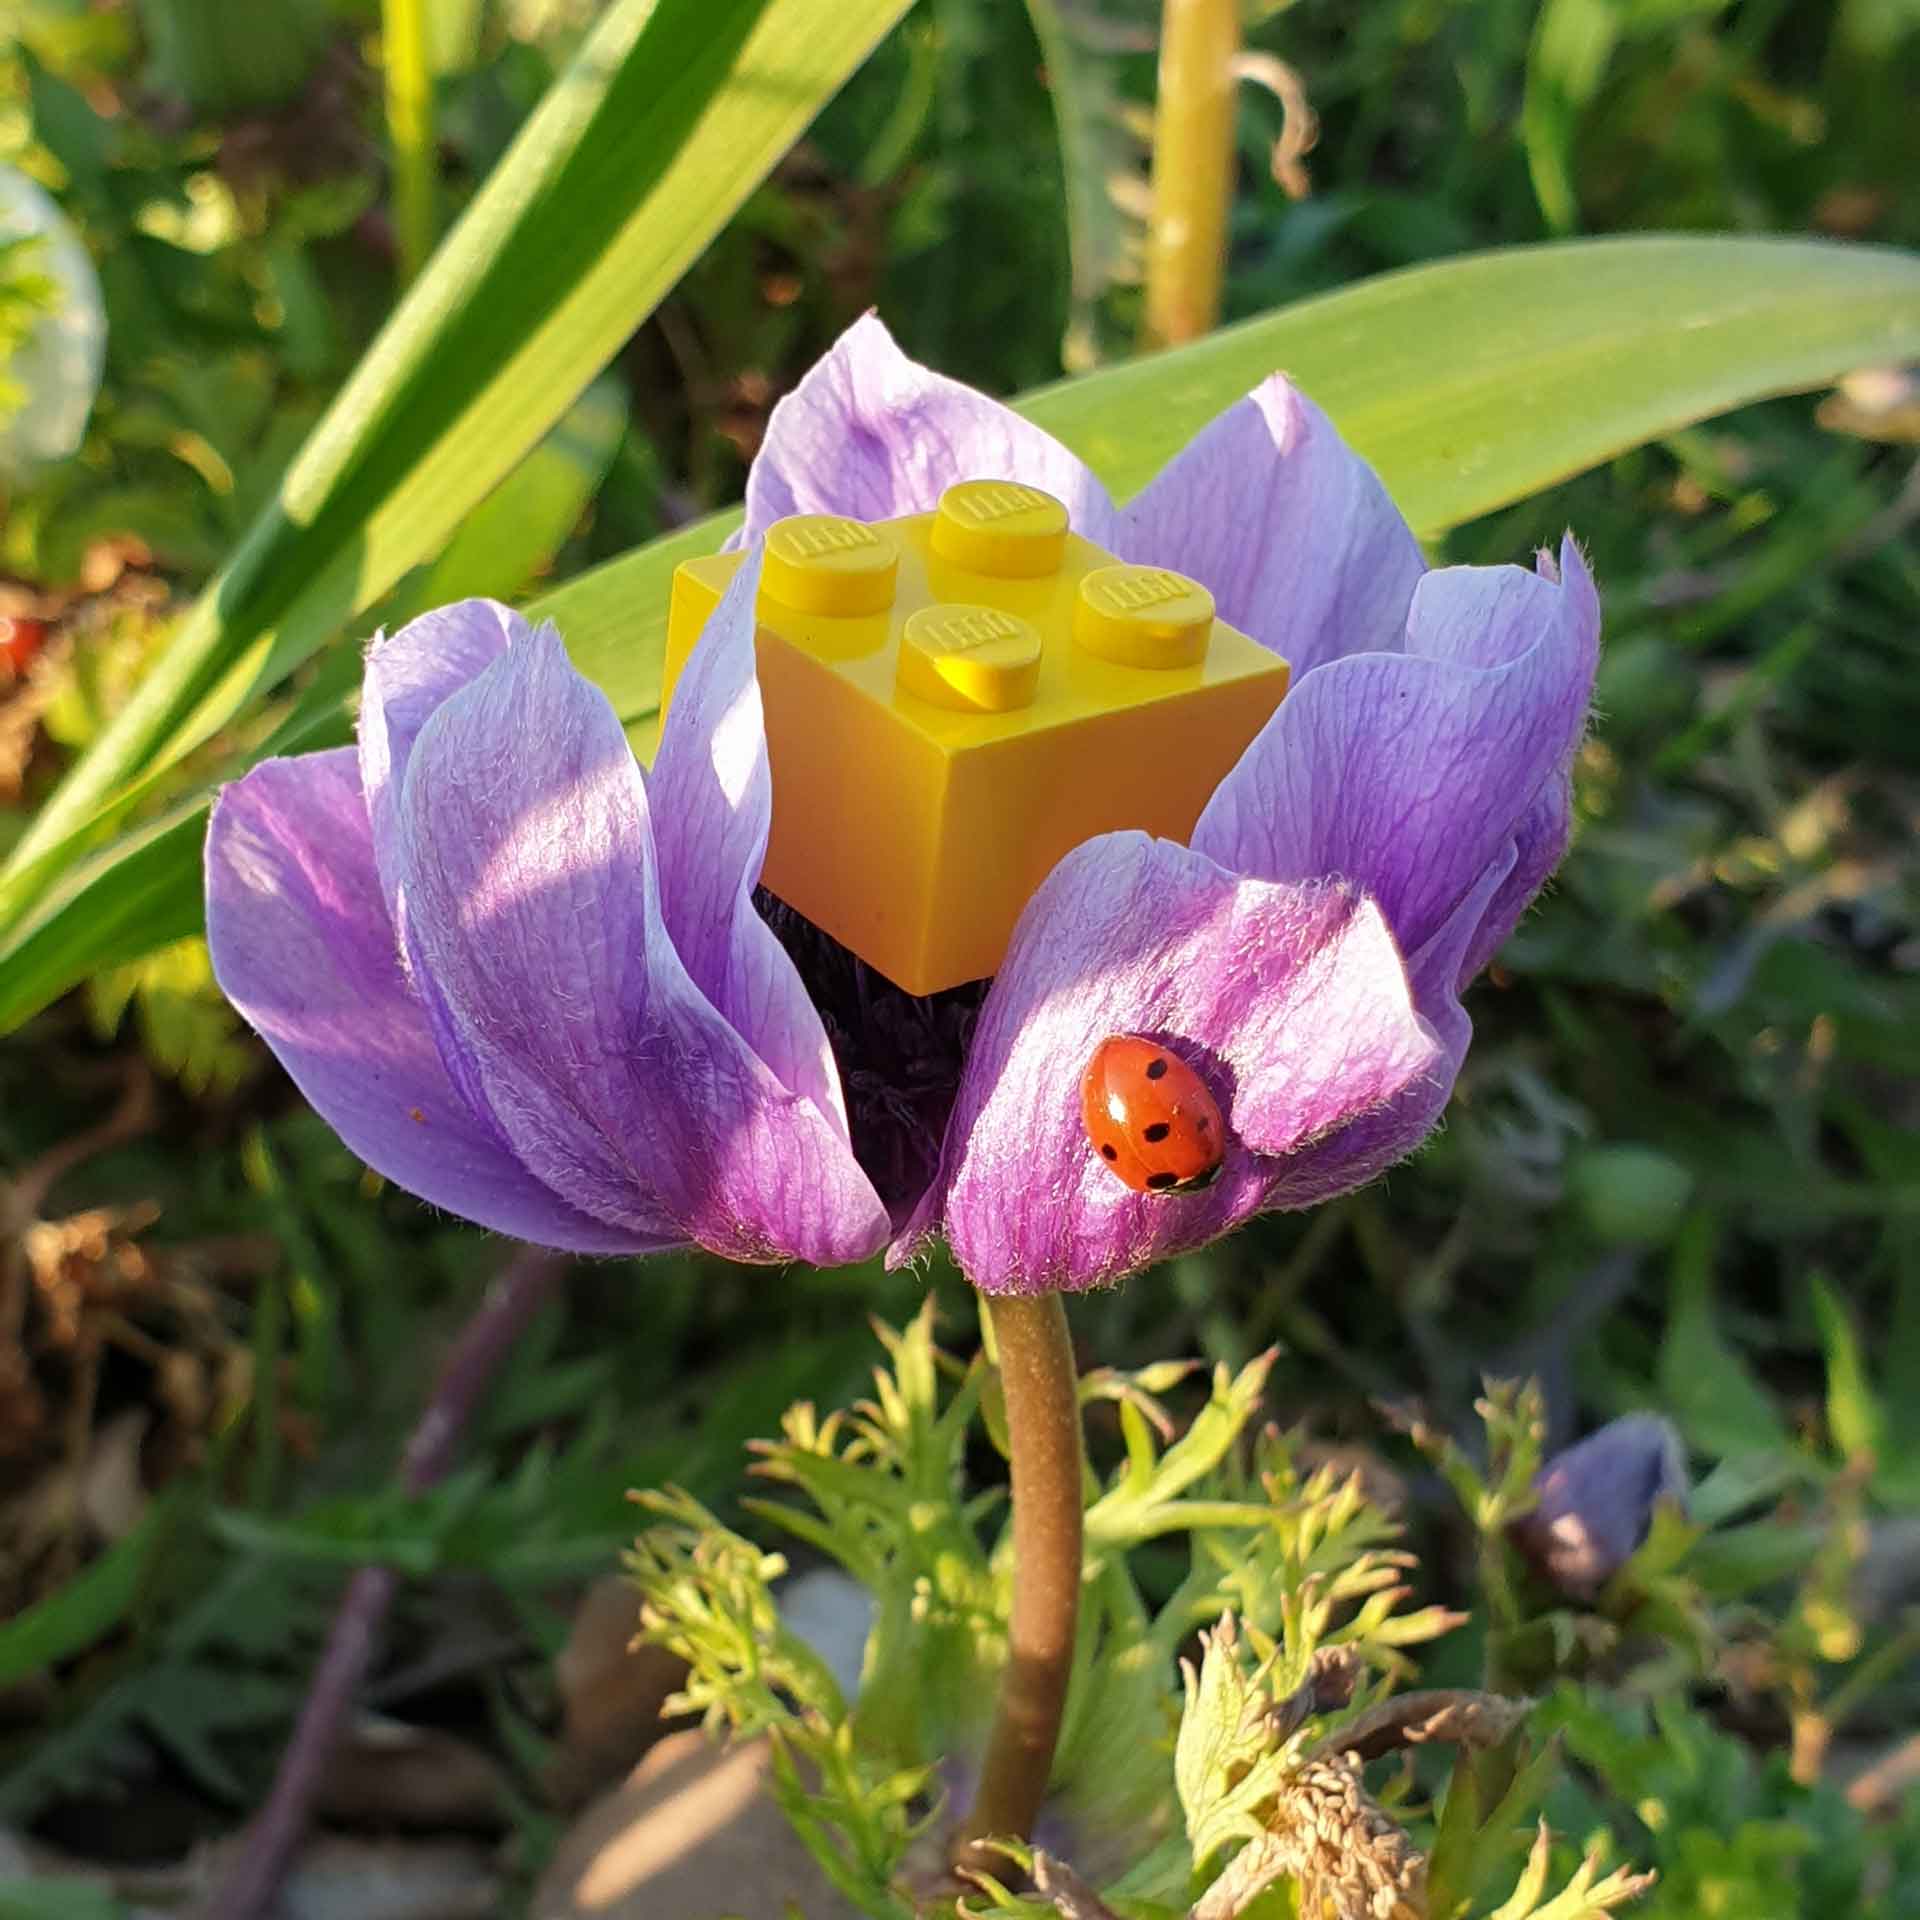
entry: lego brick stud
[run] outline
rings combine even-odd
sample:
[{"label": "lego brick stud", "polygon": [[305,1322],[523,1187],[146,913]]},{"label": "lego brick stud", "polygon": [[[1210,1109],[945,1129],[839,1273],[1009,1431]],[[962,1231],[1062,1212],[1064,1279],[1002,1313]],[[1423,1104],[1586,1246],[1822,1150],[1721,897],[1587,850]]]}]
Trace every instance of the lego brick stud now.
[{"label": "lego brick stud", "polygon": [[767,530],[761,585],[761,595],[797,612],[834,617],[860,617],[885,611],[894,600],[899,553],[892,536],[858,520],[827,514],[806,514],[781,519]]},{"label": "lego brick stud", "polygon": [[1211,594],[1203,585],[1169,570],[1141,565],[1123,564],[1096,568],[1081,579],[1073,615],[1074,642],[1092,655],[1117,665],[1158,670],[1190,667],[1205,659],[1216,609]]},{"label": "lego brick stud", "polygon": [[1041,490],[1010,481],[968,480],[947,488],[938,503],[930,538],[933,555],[959,568],[1000,578],[1036,578],[1057,572],[1065,558],[1069,516],[1065,504]]},{"label": "lego brick stud", "polygon": [[944,603],[916,610],[903,624],[897,680],[902,690],[935,705],[966,711],[1004,714],[1032,704],[1038,687],[1042,652],[1041,634],[1030,622],[996,607]]}]

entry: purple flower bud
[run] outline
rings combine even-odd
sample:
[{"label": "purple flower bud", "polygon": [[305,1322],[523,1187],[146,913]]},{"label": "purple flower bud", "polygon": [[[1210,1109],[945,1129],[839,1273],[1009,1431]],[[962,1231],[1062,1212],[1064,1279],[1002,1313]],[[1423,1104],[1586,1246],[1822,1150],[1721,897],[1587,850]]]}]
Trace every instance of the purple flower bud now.
[{"label": "purple flower bud", "polygon": [[1618,1418],[1550,1459],[1535,1478],[1537,1505],[1511,1525],[1509,1537],[1541,1574],[1574,1599],[1592,1600],[1647,1538],[1656,1506],[1665,1499],[1686,1506],[1687,1484],[1684,1455],[1678,1435],[1668,1420],[1646,1412]]}]

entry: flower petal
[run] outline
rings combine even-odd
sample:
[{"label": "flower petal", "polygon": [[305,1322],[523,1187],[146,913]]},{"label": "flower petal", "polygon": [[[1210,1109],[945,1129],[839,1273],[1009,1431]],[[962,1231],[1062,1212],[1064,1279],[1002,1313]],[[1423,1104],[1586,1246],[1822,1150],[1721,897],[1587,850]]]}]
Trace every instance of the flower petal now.
[{"label": "flower petal", "polygon": [[1290,1159],[1268,1195],[1268,1206],[1291,1210],[1320,1204],[1365,1184],[1416,1150],[1439,1124],[1472,1041],[1472,1023],[1458,996],[1467,974],[1462,961],[1477,931],[1488,919],[1489,903],[1501,894],[1511,869],[1512,850],[1491,864],[1441,928],[1408,962],[1408,977],[1415,1006],[1438,1044],[1429,1067],[1378,1109],[1357,1117]]},{"label": "flower petal", "polygon": [[1322,410],[1277,374],[1208,426],[1123,510],[1119,549],[1127,559],[1174,568],[1201,581],[1213,592],[1221,617],[1290,659],[1296,678],[1328,661],[1357,651],[1398,649],[1424,560],[1409,528],[1369,465],[1352,453]]},{"label": "flower petal", "polygon": [[570,665],[556,634],[544,628],[514,646],[431,717],[416,740],[400,803],[404,923],[443,1049],[470,1060],[488,1107],[518,1156],[585,1213],[645,1232],[671,1229],[731,1258],[766,1261],[798,1256],[825,1266],[863,1257],[885,1241],[887,1217],[833,1122],[810,1100],[788,1090],[690,980],[663,922],[652,828],[643,780],[612,708]]},{"label": "flower petal", "polygon": [[1086,464],[1053,437],[974,389],[925,369],[902,353],[878,318],[870,313],[856,322],[774,410],[746,486],[746,525],[727,544],[737,546],[758,537],[777,519],[800,512],[831,512],[874,521],[933,509],[945,487],[968,478],[1012,479],[1041,488],[1066,502],[1074,531],[1111,549],[1117,521],[1111,499]]},{"label": "flower petal", "polygon": [[496,601],[473,598],[427,612],[390,635],[377,634],[368,650],[358,728],[360,776],[388,913],[393,914],[398,885],[397,816],[399,797],[415,739],[435,708],[477,676],[514,641],[531,632],[523,617]]},{"label": "flower petal", "polygon": [[578,1213],[533,1176],[449,1084],[422,1009],[401,974],[374,864],[371,836],[351,748],[264,763],[223,792],[214,810],[206,848],[207,930],[216,976],[235,1008],[261,1034],[303,1094],[360,1159],[422,1200],[523,1240],[579,1252],[609,1254],[651,1252],[674,1242],[616,1229]]},{"label": "flower petal", "polygon": [[694,981],[788,1089],[813,1101],[846,1138],[847,1119],[840,1077],[822,1022],[792,961],[752,902],[768,843],[772,798],[762,703],[755,665],[755,604],[760,568],[758,550],[736,573],[676,685],[653,766],[649,797],[659,869],[662,912],[679,957]]},{"label": "flower petal", "polygon": [[1461,991],[1492,960],[1566,853],[1571,835],[1573,808],[1570,777],[1564,771],[1551,777],[1514,830],[1514,863],[1499,888],[1491,895],[1465,952],[1457,984]]},{"label": "flower petal", "polygon": [[[1341,874],[1380,902],[1403,948],[1412,953],[1429,941],[1493,861],[1505,862],[1518,834],[1526,833],[1530,856],[1522,884],[1537,884],[1545,852],[1555,846],[1552,801],[1584,726],[1597,654],[1600,610],[1591,579],[1569,538],[1562,553],[1563,579],[1513,568],[1452,568],[1425,575],[1415,592],[1404,654],[1359,654],[1330,663],[1301,681],[1217,790],[1195,829],[1192,845],[1237,871],[1283,880]],[[1523,904],[1503,895],[1501,913]]]},{"label": "flower petal", "polygon": [[[956,1258],[974,1284],[989,1291],[1030,1292],[1096,1286],[1220,1235],[1260,1208],[1291,1153],[1398,1094],[1432,1066],[1436,1038],[1414,1012],[1400,956],[1378,909],[1338,882],[1280,885],[1237,877],[1178,844],[1122,832],[1097,838],[1065,857],[1029,903],[982,1013],[946,1142],[944,1224]],[[1230,1140],[1221,1178],[1199,1194],[1136,1195],[1094,1157],[1081,1125],[1080,1080],[1099,1040],[1118,1031],[1159,1036],[1207,1080],[1228,1117]]]}]

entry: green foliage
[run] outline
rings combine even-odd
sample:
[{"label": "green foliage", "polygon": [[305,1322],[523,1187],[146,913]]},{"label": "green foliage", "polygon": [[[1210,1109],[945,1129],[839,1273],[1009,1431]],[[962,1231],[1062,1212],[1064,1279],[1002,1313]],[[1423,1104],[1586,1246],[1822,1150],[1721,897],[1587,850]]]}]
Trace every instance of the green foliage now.
[{"label": "green foliage", "polygon": [[1710,1454],[1751,1459],[1784,1453],[1789,1441],[1771,1400],[1715,1328],[1709,1297],[1716,1227],[1708,1215],[1697,1216],[1675,1250],[1673,1311],[1663,1352],[1660,1382],[1666,1401],[1691,1440]]},{"label": "green foliage", "polygon": [[131,1008],[136,1006],[140,1044],[149,1061],[192,1093],[231,1092],[258,1069],[258,1055],[242,1035],[243,1029],[215,985],[205,941],[192,938],[161,949],[132,964],[97,971],[85,985],[94,1030],[102,1040],[112,1039]]},{"label": "green foliage", "polygon": [[648,1637],[688,1661],[691,1679],[667,1710],[698,1711],[710,1733],[743,1736],[765,1733],[774,1738],[774,1784],[780,1804],[834,1885],[864,1911],[885,1917],[899,1914],[886,1884],[925,1821],[912,1811],[927,1769],[891,1765],[884,1752],[856,1742],[842,1691],[821,1658],[782,1623],[771,1583],[786,1570],[786,1561],[721,1528],[713,1516],[684,1494],[649,1495],[645,1503],[667,1522],[643,1535],[628,1563],[643,1594],[642,1623]]},{"label": "green foliage", "polygon": [[1543,1903],[1550,1873],[1551,1851],[1548,1831],[1543,1821],[1520,1882],[1510,1900],[1499,1908],[1491,1920],[1603,1920],[1603,1916],[1640,1897],[1652,1878],[1619,1868],[1602,1875],[1599,1860],[1592,1854],[1580,1861],[1567,1885]]},{"label": "green foliage", "polygon": [[[763,1369],[688,1366],[684,1352],[727,1323],[734,1304],[692,1263],[658,1263],[638,1288],[631,1265],[610,1264],[576,1282],[576,1298],[600,1297],[605,1312],[590,1339],[559,1310],[535,1323],[498,1382],[465,1466],[430,1497],[407,1498],[390,1481],[407,1432],[418,1416],[422,1381],[499,1257],[385,1194],[318,1123],[306,1116],[254,1135],[240,1151],[186,1158],[162,1140],[132,1149],[113,1174],[159,1199],[173,1238],[188,1247],[248,1238],[271,1249],[277,1264],[255,1282],[250,1353],[233,1358],[261,1387],[210,1434],[205,1465],[180,1471],[134,1532],[0,1628],[0,1682],[59,1677],[49,1714],[0,1738],[0,1823],[26,1823],[70,1795],[115,1791],[133,1754],[158,1745],[224,1810],[254,1803],[299,1703],[343,1577],[371,1558],[423,1584],[418,1628],[403,1605],[396,1631],[431,1630],[433,1581],[488,1586],[560,1644],[566,1621],[547,1600],[558,1584],[611,1568],[633,1525],[626,1489],[681,1473],[703,1498],[731,1513],[743,1446],[796,1391],[843,1395],[855,1381],[868,1342],[846,1331],[846,1280],[794,1283],[785,1296],[784,1334]],[[13,1099],[0,1109],[10,1162],[32,1143],[16,1129],[30,1117],[58,1130],[60,1111]]]},{"label": "green foliage", "polygon": [[[1129,1859],[1108,1890],[1127,1913],[1170,1912],[1217,1876],[1225,1853],[1299,1861],[1293,1801],[1346,1722],[1376,1704],[1408,1666],[1403,1651],[1459,1624],[1444,1608],[1406,1609],[1412,1556],[1386,1546],[1397,1531],[1350,1475],[1298,1467],[1299,1440],[1268,1428],[1248,1441],[1270,1363],[1263,1357],[1235,1375],[1219,1370],[1210,1397],[1180,1435],[1155,1395],[1184,1370],[1163,1366],[1095,1378],[1086,1400],[1117,1405],[1125,1452],[1104,1486],[1089,1482],[1082,1630],[1053,1784],[1054,1813],[1088,1840],[1124,1834]],[[780,1440],[759,1446],[761,1472],[805,1500],[752,1503],[752,1510],[843,1566],[871,1596],[873,1613],[857,1699],[848,1702],[821,1661],[781,1619],[776,1582],[788,1566],[678,1491],[643,1497],[659,1519],[630,1556],[645,1636],[687,1660],[691,1678],[669,1710],[697,1711],[714,1734],[774,1736],[779,1800],[831,1881],[864,1912],[888,1920],[912,1911],[903,1887],[939,1826],[938,1773],[979,1748],[1006,1645],[1007,1549],[980,1536],[998,1495],[971,1491],[964,1475],[969,1430],[990,1421],[991,1385],[982,1358],[963,1369],[934,1347],[931,1302],[901,1334],[879,1327],[891,1364],[875,1373],[873,1397],[822,1418],[809,1402],[790,1408]],[[1480,1775],[1464,1763],[1437,1816],[1446,1915],[1476,1912],[1475,1895],[1513,1853],[1554,1772],[1544,1752],[1482,1799]],[[1583,1864],[1556,1901],[1540,1907],[1546,1869],[1536,1861],[1505,1909],[1506,1920],[1605,1912],[1635,1891],[1634,1878]],[[1169,1589],[1142,1583],[1145,1547],[1182,1544],[1189,1571]],[[1216,1624],[1173,1689],[1174,1656],[1201,1617]],[[1024,1915],[1030,1904],[989,1886],[990,1912]],[[1169,1769],[1183,1827],[1167,1827]],[[1319,1675],[1343,1676],[1321,1699]]]},{"label": "green foliage", "polygon": [[[793,0],[652,4],[624,0],[604,14],[571,79],[554,89],[309,441],[224,574],[202,598],[157,669],[37,820],[10,863],[11,909],[23,912],[59,869],[55,855],[123,805],[115,796],[197,745],[322,645],[439,545],[567,407],[901,9],[901,0],[859,0],[823,21]],[[782,71],[781,89],[756,88],[746,76],[762,65]]]},{"label": "green foliage", "polygon": [[106,1890],[82,1883],[17,1880],[0,1880],[0,1920],[121,1920],[126,1909]]},{"label": "green foliage", "polygon": [[[1905,1086],[1920,1068],[1909,792],[1920,731],[1911,648],[1920,613],[1898,413],[1772,402],[1707,428],[1677,423],[1744,394],[1741,353],[1838,311],[1813,282],[1769,290],[1774,255],[1699,246],[1448,260],[1562,233],[1833,233],[1920,245],[1911,133],[1920,29],[1908,6],[1296,1],[1248,8],[1250,47],[1293,66],[1321,123],[1312,197],[1296,203],[1267,175],[1277,104],[1244,94],[1229,314],[1259,322],[1194,359],[1034,397],[1127,488],[1208,409],[1281,359],[1331,402],[1435,529],[1437,559],[1510,562],[1572,524],[1596,562],[1609,616],[1599,723],[1579,766],[1579,846],[1472,1003],[1477,1039],[1445,1134],[1384,1187],[1306,1219],[1280,1218],[1073,1312],[1080,1345],[1117,1366],[1089,1383],[1088,1421],[1114,1447],[1108,1569],[1087,1599],[1104,1685],[1079,1688],[1062,1771],[1085,1784],[1115,1752],[1117,1818],[1167,1808],[1181,1643],[1232,1607],[1268,1620],[1276,1688],[1342,1567],[1403,1584],[1373,1504],[1313,1545],[1348,1482],[1299,1450],[1275,1465],[1293,1536],[1206,1523],[1267,1494],[1232,1447],[1175,1487],[1161,1461],[1194,1443],[1178,1370],[1124,1365],[1172,1349],[1226,1363],[1215,1429],[1253,1356],[1279,1341],[1265,1391],[1294,1417],[1375,1451],[1374,1397],[1419,1398],[1481,1525],[1456,1523],[1423,1474],[1402,1494],[1437,1588],[1477,1615],[1427,1660],[1434,1681],[1581,1674],[1579,1703],[1611,1730],[1565,1734],[1581,1772],[1551,1796],[1552,1871],[1537,1879],[1505,1754],[1414,1773],[1394,1811],[1435,1841],[1445,1897],[1575,1913],[1609,1883],[1577,1850],[1596,1833],[1663,1874],[1643,1912],[1857,1915],[1916,1906],[1911,1809],[1870,1824],[1766,1755],[1896,1746],[1919,1714],[1912,1625],[1885,1596],[1886,1559],[1920,1490],[1920,1175]],[[1124,30],[1156,9],[928,0],[878,47],[789,162],[742,149],[726,193],[761,180],[691,268],[600,384],[567,407],[646,303],[629,281],[596,346],[529,222],[496,311],[555,315],[554,374],[502,409],[443,396],[504,433],[423,505],[442,371],[423,321],[390,419],[356,382],[366,436],[342,454],[338,517],[260,550],[231,637],[273,629],[282,563],[336,551],[379,495],[380,567],[240,669],[273,694],[132,798],[133,836],[69,872],[0,962],[8,1025],[65,983],[169,954],[199,928],[199,794],[249,754],[346,740],[361,640],[377,622],[462,591],[543,592],[583,663],[641,727],[657,704],[660,590],[673,561],[716,542],[726,520],[659,529],[735,496],[765,409],[855,311],[876,302],[913,353],[1003,393],[1133,336],[1129,259],[1153,50]],[[166,1091],[166,1125],[63,1180],[48,1209],[154,1199],[163,1251],[252,1237],[275,1263],[217,1291],[255,1394],[174,1482],[153,1552],[108,1549],[0,1632],[0,1648],[58,1662],[54,1705],[0,1750],[0,1818],[127,1783],[133,1754],[175,1739],[189,1777],[236,1815],[263,1793],[345,1565],[388,1550],[418,1578],[395,1627],[403,1649],[481,1588],[509,1593],[526,1648],[552,1650],[565,1628],[541,1581],[607,1563],[628,1526],[622,1490],[672,1477],[761,1559],[766,1521],[734,1500],[741,1443],[798,1398],[840,1405],[862,1367],[861,1310],[908,1316],[919,1284],[878,1274],[749,1276],[689,1260],[584,1270],[514,1358],[468,1472],[436,1503],[383,1493],[424,1369],[496,1255],[379,1186],[260,1080],[239,1100]],[[374,94],[221,126],[162,97],[135,7],[0,2],[0,152],[51,184],[99,263],[111,318],[109,378],[84,451],[0,512],[0,570],[58,598],[130,535],[178,601],[204,586],[260,514],[392,306]],[[1491,1472],[1470,1418],[1486,1377],[1542,1375],[1552,1434],[1647,1404],[1680,1417],[1700,1475],[1691,1523],[1667,1514],[1618,1586],[1580,1609],[1532,1587],[1502,1541],[1525,1435]],[[580,42],[589,8],[489,8],[436,57],[441,206],[473,199]],[[97,1122],[102,1050],[238,1065],[197,986],[169,1043],[141,1004],[103,1041],[82,1006],[52,1012],[0,1053],[0,1153],[10,1176]],[[0,844],[20,837],[60,768],[123,706],[176,614],[92,601],[35,669],[53,704]],[[788,1513],[860,1541],[886,1579],[924,1565],[897,1473],[836,1476],[857,1436],[844,1419],[831,1449],[800,1435]],[[1677,260],[1688,303],[1736,254],[1762,269],[1702,348],[1689,409],[1660,411],[1669,303],[1616,337],[1602,268]],[[967,1673],[990,1669],[1003,1570],[973,1547],[926,1575]],[[1566,388],[1641,380],[1643,446],[1581,440],[1552,397],[1563,346]],[[888,1812],[889,1783],[918,1769],[839,1756],[836,1792],[893,1850],[933,1797]],[[1128,1920],[1185,1906],[1183,1833],[1117,1902]],[[1911,350],[1865,320],[1840,326],[1796,381]],[[917,1700],[863,1700],[889,1754],[927,1751]],[[842,1831],[790,1772],[786,1801],[836,1855]],[[531,1791],[538,1707],[515,1713],[508,1762]],[[537,1653],[468,1678],[483,1714],[505,1666],[539,1698]],[[1739,1688],[1737,1735],[1679,1707]],[[1512,277],[1562,260],[1550,309]],[[1853,259],[1909,310],[1888,254]],[[470,258],[458,342],[479,336]],[[991,1911],[1036,1920],[1045,1906],[1007,1893]],[[1533,463],[1493,484],[1523,429]],[[1268,1656],[1242,1625],[1242,1685]]]},{"label": "green foliage", "polygon": [[326,0],[285,0],[264,9],[245,0],[140,0],[140,13],[152,55],[154,81],[185,98],[197,111],[217,114],[283,104],[301,93],[333,28]]},{"label": "green foliage", "polygon": [[[61,1724],[24,1748],[17,1738],[0,1751],[0,1819],[28,1820],[52,1798],[113,1779],[116,1746],[138,1735],[154,1741],[217,1803],[243,1804],[250,1792],[222,1749],[235,1735],[280,1725],[299,1703],[300,1687],[293,1675],[272,1668],[294,1646],[314,1644],[325,1619],[325,1596],[295,1583],[286,1573],[245,1559],[212,1576],[164,1626],[152,1617],[159,1582],[141,1592],[148,1620],[72,1700]],[[211,1573],[203,1544],[176,1513],[171,1564],[161,1563],[165,1589],[183,1598],[196,1574]]]},{"label": "green foliage", "polygon": [[141,1580],[165,1531],[166,1510],[157,1508],[78,1578],[56,1593],[0,1626],[0,1686],[44,1672],[110,1633],[125,1617],[138,1597]]},{"label": "green foliage", "polygon": [[1564,1833],[1609,1827],[1659,1871],[1659,1881],[1642,1911],[1651,1920],[1683,1920],[1706,1912],[1735,1920],[1797,1920],[1801,1916],[1906,1911],[1920,1894],[1920,1808],[1910,1796],[1890,1821],[1877,1822],[1857,1811],[1833,1788],[1796,1785],[1782,1757],[1758,1758],[1749,1746],[1677,1700],[1636,1701],[1561,1688],[1540,1709],[1539,1724],[1558,1733],[1581,1770],[1564,1777],[1550,1805],[1555,1824]]},{"label": "green foliage", "polygon": [[1103,358],[1103,299],[1114,285],[1136,281],[1142,240],[1137,201],[1131,212],[1121,204],[1123,183],[1140,177],[1148,153],[1135,116],[1130,124],[1111,47],[1100,43],[1100,32],[1118,38],[1113,20],[1081,14],[1052,0],[1028,0],[1028,12],[1047,68],[1059,146],[1065,217],[1071,261],[1069,310],[1060,356],[1069,372],[1083,372]]},{"label": "green foliage", "polygon": [[1183,1662],[1184,1701],[1174,1755],[1174,1778],[1194,1867],[1204,1870],[1225,1846],[1258,1840],[1270,1824],[1274,1804],[1297,1757],[1290,1742],[1279,1739],[1271,1717],[1275,1690],[1270,1683],[1278,1649],[1269,1648],[1265,1657],[1250,1663],[1228,1615],[1218,1628],[1202,1634],[1199,1665]]},{"label": "green foliage", "polygon": [[1584,1148],[1570,1159],[1567,1168],[1568,1198],[1584,1217],[1584,1223],[1602,1245],[1617,1247],[1656,1247],[1668,1243],[1679,1224],[1695,1186],[1691,1170],[1671,1156],[1643,1146],[1622,1143]]},{"label": "green foliage", "polygon": [[[1438,1814],[1429,1874],[1429,1901],[1436,1916],[1463,1916],[1484,1896],[1510,1858],[1525,1847],[1525,1823],[1540,1804],[1559,1762],[1551,1747],[1529,1754],[1519,1737],[1482,1755],[1464,1748],[1456,1758]],[[1537,1833],[1512,1898],[1525,1913],[1543,1887]],[[1591,1863],[1583,1861],[1573,1883],[1576,1887]]]},{"label": "green foliage", "polygon": [[44,249],[44,240],[39,235],[0,235],[0,425],[16,412],[28,397],[17,381],[8,377],[7,366],[13,355],[58,302],[58,284],[34,263]]}]

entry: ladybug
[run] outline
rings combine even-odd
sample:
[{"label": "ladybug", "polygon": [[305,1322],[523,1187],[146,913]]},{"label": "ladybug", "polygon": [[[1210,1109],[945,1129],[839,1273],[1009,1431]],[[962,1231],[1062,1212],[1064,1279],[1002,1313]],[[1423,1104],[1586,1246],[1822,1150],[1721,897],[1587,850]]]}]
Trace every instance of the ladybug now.
[{"label": "ladybug", "polygon": [[1225,1128],[1219,1106],[1196,1072],[1159,1043],[1143,1036],[1123,1034],[1106,1037],[1095,1049],[1082,1081],[1083,1124],[1089,1141],[1109,1170],[1134,1192],[1192,1193],[1210,1186],[1221,1171],[1225,1150]]}]

